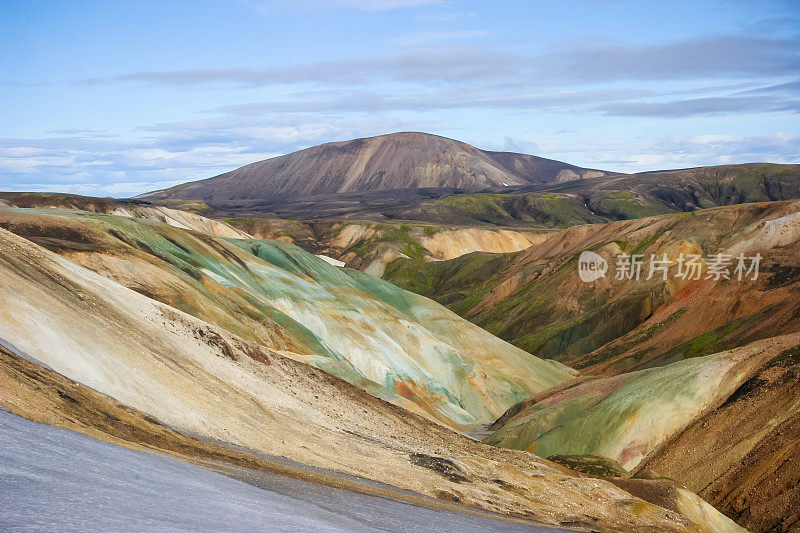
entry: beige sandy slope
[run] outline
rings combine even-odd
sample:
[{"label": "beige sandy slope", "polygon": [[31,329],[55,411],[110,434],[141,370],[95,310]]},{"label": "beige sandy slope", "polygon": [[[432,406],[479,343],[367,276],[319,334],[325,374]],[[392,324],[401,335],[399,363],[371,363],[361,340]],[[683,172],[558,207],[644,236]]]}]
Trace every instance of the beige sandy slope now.
[{"label": "beige sandy slope", "polygon": [[248,234],[222,221],[215,220],[191,213],[160,206],[118,206],[108,214],[161,222],[179,228],[188,229],[226,238],[251,238]]},{"label": "beige sandy slope", "polygon": [[527,248],[544,240],[544,234],[507,230],[490,230],[478,228],[465,228],[457,230],[450,230],[437,233],[430,237],[421,237],[421,245],[438,258],[448,260],[469,253],[480,251],[495,253],[502,253],[515,252]]}]

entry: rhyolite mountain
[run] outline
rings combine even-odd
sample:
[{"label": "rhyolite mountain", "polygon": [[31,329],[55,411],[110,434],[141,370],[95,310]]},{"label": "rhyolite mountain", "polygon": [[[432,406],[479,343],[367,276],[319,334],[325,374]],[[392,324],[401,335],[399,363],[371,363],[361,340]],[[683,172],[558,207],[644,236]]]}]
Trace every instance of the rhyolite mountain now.
[{"label": "rhyolite mountain", "polygon": [[211,178],[179,185],[168,189],[144,194],[140,197],[152,200],[179,199],[202,200],[216,206],[224,206],[239,202],[305,198],[323,195],[368,192],[393,189],[450,188],[477,190],[565,181],[602,176],[604,172],[580,167],[557,161],[525,154],[485,151],[462,142],[426,133],[404,132],[324,144],[251,164]]},{"label": "rhyolite mountain", "polygon": [[[54,194],[0,193],[0,409],[126,447],[143,447],[190,462],[219,461],[254,477],[260,470],[308,478],[306,466],[319,469],[330,484],[332,471],[372,481],[354,483],[352,490],[370,492],[369,483],[380,481],[388,498],[426,497],[436,506],[458,504],[562,527],[607,531],[786,531],[800,524],[798,450],[800,363],[800,201],[752,202],[766,194],[793,195],[794,166],[746,165],[723,169],[677,173],[669,190],[688,190],[709,172],[711,201],[697,192],[694,207],[727,202],[736,204],[644,217],[658,188],[618,190],[632,178],[611,176],[584,181],[609,200],[603,205],[572,192],[526,193],[520,202],[547,215],[539,228],[460,227],[404,222],[212,219],[139,200],[112,200]],[[762,255],[758,279],[663,279],[579,281],[577,255],[589,248],[610,261],[619,253]],[[465,213],[518,193],[461,195],[451,207]],[[338,268],[286,241],[293,241],[367,271]],[[608,222],[592,210],[599,204],[627,219]],[[269,456],[283,456],[299,466],[290,472]],[[384,280],[367,275],[380,263]],[[422,295],[444,304],[471,324]]]},{"label": "rhyolite mountain", "polygon": [[[121,451],[110,461],[99,441],[171,457],[268,488],[298,480],[436,509],[525,523],[538,531],[532,519],[560,529],[613,531],[742,532],[741,528],[692,493],[668,481],[589,478],[529,453],[487,445],[452,430],[478,421],[490,421],[520,399],[535,397],[554,385],[567,388],[576,373],[559,363],[534,358],[464,321],[433,302],[354,270],[338,269],[292,245],[278,241],[228,237],[238,231],[220,222],[130,203],[105,213],[73,209],[0,207],[0,409],[6,446],[0,446],[0,479],[9,480],[11,505],[0,506],[0,530],[22,509],[31,508],[28,488],[34,483],[52,495],[42,507],[65,507],[71,493],[53,494],[52,486],[86,484],[85,472],[97,473],[89,484],[115,479],[103,496],[104,510],[111,504],[117,518],[154,520],[153,509],[134,514],[131,506],[142,492],[122,486],[124,470],[140,482],[152,473]],[[67,475],[54,474],[51,466],[78,455],[97,468],[71,468]],[[45,429],[12,416],[81,433],[97,441],[62,432],[31,438]],[[326,497],[312,487],[308,502],[346,499],[346,493]],[[190,485],[198,496],[220,485],[204,481]],[[41,512],[26,511],[22,520],[42,522]],[[52,197],[57,205],[82,199]],[[509,531],[506,521],[487,529]],[[174,491],[159,483],[171,503]],[[338,523],[345,523],[347,511],[338,510]],[[94,509],[81,498],[77,509]],[[98,211],[110,209],[83,198]],[[690,385],[692,375],[678,376]]]},{"label": "rhyolite mountain", "polygon": [[[612,459],[635,476],[666,477],[695,492],[749,531],[791,531],[800,524],[800,396],[800,200],[740,204],[598,224],[576,225],[561,231],[545,233],[525,251],[501,254],[477,252],[441,262],[408,257],[393,260],[385,266],[383,277],[403,288],[433,298],[478,325],[538,357],[556,359],[580,371],[580,383],[532,397],[510,408],[494,425],[486,443],[535,453],[543,457],[567,456],[570,468],[599,456]],[[699,254],[710,264],[717,253],[732,258],[730,280],[706,275],[689,281],[677,277],[674,265],[671,277],[649,276],[647,267],[652,256],[678,261],[681,254]],[[592,250],[610,263],[608,276],[586,284],[578,274],[578,259],[583,250]],[[623,254],[640,254],[644,259],[641,279],[617,279],[615,258]],[[738,254],[759,258],[759,275],[739,277],[734,273]]]}]

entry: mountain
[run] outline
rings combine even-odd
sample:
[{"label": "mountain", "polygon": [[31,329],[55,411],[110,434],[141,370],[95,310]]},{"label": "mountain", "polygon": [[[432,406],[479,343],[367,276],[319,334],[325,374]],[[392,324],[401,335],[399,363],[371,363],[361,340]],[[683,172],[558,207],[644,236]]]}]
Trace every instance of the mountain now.
[{"label": "mountain", "polygon": [[56,209],[0,211],[0,225],[136,291],[267,347],[292,353],[291,357],[322,369],[379,397],[455,428],[493,421],[509,406],[530,395],[570,379],[575,372],[554,361],[539,360],[489,334],[432,301],[360,272],[341,270],[291,244],[248,238],[220,238],[211,234],[153,221],[150,212],[169,213],[163,208],[139,208],[137,218]]},{"label": "mountain", "polygon": [[534,228],[564,228],[572,225],[622,220],[678,212],[687,212],[708,207],[800,198],[800,165],[754,163],[628,174],[611,174],[593,179],[518,187],[507,190],[478,193],[459,191],[420,191],[415,198],[397,196],[383,199],[383,205],[373,205],[369,202],[357,203],[337,196],[337,202],[317,202],[315,215],[299,201],[275,208],[276,212],[294,218],[311,218],[321,216],[330,208],[331,215],[354,218],[415,220],[433,223]]},{"label": "mountain", "polygon": [[[139,490],[141,482],[158,484],[171,502],[191,501],[198,521],[207,515],[200,504],[222,491],[236,498],[236,508],[258,508],[245,487],[187,468],[194,464],[258,486],[274,487],[295,498],[324,500],[315,516],[345,525],[358,516],[362,523],[376,523],[375,502],[357,503],[350,492],[495,520],[512,520],[537,529],[533,520],[560,528],[613,531],[742,531],[694,494],[667,482],[664,491],[650,491],[647,479],[595,480],[531,454],[490,446],[448,429],[473,419],[486,422],[517,400],[568,385],[576,373],[563,366],[526,355],[423,298],[357,272],[338,269],[286,243],[243,238],[227,239],[201,229],[217,227],[195,220],[195,230],[178,227],[169,211],[159,210],[166,223],[141,210],[113,215],[70,209],[0,208],[0,404],[4,429],[0,468],[4,479],[32,489],[27,499],[16,488],[11,494],[21,504],[0,508],[0,525],[28,515],[37,503],[56,506],[69,501],[75,489],[55,493],[53,488],[97,484],[73,505],[76,522],[92,502],[114,508],[114,519],[153,520],[170,509]],[[13,414],[130,449],[111,451],[107,445],[12,418]],[[181,460],[172,466],[147,460],[142,452]],[[379,507],[402,518],[404,513],[392,503]],[[332,493],[298,481],[349,491]],[[346,505],[337,511],[327,500]],[[189,493],[176,479],[191,483]]]},{"label": "mountain", "polygon": [[[601,224],[575,226],[545,235],[538,243],[523,251],[499,255],[478,252],[446,261],[428,262],[403,257],[388,264],[383,277],[402,287],[434,299],[491,332],[539,357],[554,358],[593,374],[612,374],[675,361],[687,354],[711,353],[736,345],[800,329],[800,299],[792,296],[800,289],[796,268],[800,268],[800,258],[792,244],[800,241],[800,200],[736,205]],[[701,254],[708,258],[716,254],[762,254],[760,279],[744,283],[701,279],[692,281],[657,276],[647,279],[646,263],[651,254],[661,257],[665,253],[675,261],[680,254]],[[582,283],[577,270],[578,255],[589,249],[605,257],[609,265],[609,276],[592,283]],[[642,254],[646,262],[641,280],[614,279],[615,257],[621,254]],[[636,329],[646,323],[650,328]]]},{"label": "mountain", "polygon": [[251,164],[218,176],[173,187],[169,189],[143,194],[139,198],[151,200],[201,200],[218,208],[244,206],[285,199],[293,200],[348,193],[368,193],[392,189],[451,188],[477,190],[581,179],[600,176],[605,173],[531,155],[484,151],[462,142],[424,133],[406,132],[320,145],[286,155]]},{"label": "mountain", "polygon": [[559,453],[571,459],[572,467],[598,455],[611,458],[638,477],[657,479],[665,476],[694,491],[750,531],[792,531],[800,521],[800,511],[796,504],[800,495],[800,467],[795,460],[800,452],[800,402],[796,396],[800,383],[800,332],[762,340],[711,355],[688,358],[671,364],[613,376],[587,380],[566,390],[525,401],[514,407],[495,424],[496,431],[485,442],[505,447],[527,450],[547,458]]},{"label": "mountain", "polygon": [[[539,357],[553,357],[581,371],[580,377],[568,385],[534,396],[513,407],[496,422],[486,442],[543,455],[568,456],[571,465],[605,455],[637,475],[666,476],[695,491],[742,526],[754,531],[791,530],[800,520],[796,505],[800,472],[792,458],[799,453],[796,427],[800,406],[796,392],[800,382],[800,200],[725,206],[602,224],[582,225],[551,233],[527,250],[506,254],[474,253],[446,261],[426,262],[404,257],[388,264],[383,278],[439,301],[479,325]],[[761,255],[758,277],[684,280],[673,276],[648,278],[648,260],[665,255],[675,263],[681,253],[705,256],[704,270],[716,253],[731,257],[733,270],[738,254]],[[579,279],[578,258],[586,249],[602,256],[609,264],[608,275],[589,284]],[[622,254],[642,254],[644,262],[641,279],[615,279],[615,258]]]},{"label": "mountain", "polygon": [[753,163],[627,174],[608,174],[590,179],[495,188],[479,192],[473,190],[453,188],[394,189],[375,192],[355,192],[276,201],[239,201],[213,207],[200,200],[156,200],[160,204],[217,217],[263,217],[293,219],[339,219],[385,221],[399,220],[446,224],[534,228],[561,228],[577,224],[602,222],[677,212],[686,212],[711,206],[800,198],[800,164]]}]

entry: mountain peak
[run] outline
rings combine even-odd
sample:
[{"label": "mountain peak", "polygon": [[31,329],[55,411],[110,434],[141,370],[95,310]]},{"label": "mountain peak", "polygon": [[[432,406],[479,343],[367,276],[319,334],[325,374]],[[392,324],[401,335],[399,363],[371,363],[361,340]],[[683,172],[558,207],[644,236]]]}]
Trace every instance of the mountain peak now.
[{"label": "mountain peak", "polygon": [[294,199],[326,195],[394,189],[449,188],[481,190],[594,177],[605,173],[531,155],[485,151],[460,141],[422,132],[398,132],[378,136],[326,143],[285,155],[253,163],[215,177],[145,194],[140,197],[154,200],[173,199],[203,200],[214,205],[232,205],[238,201]]}]

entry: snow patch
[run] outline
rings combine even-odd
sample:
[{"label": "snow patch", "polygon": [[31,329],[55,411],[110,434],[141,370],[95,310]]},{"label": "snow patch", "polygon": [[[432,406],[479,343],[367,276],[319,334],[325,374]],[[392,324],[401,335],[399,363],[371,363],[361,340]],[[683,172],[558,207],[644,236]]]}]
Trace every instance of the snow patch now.
[{"label": "snow patch", "polygon": [[326,262],[334,266],[339,267],[344,267],[346,263],[344,262],[322,254],[316,254],[316,257],[318,257],[322,259]]}]

